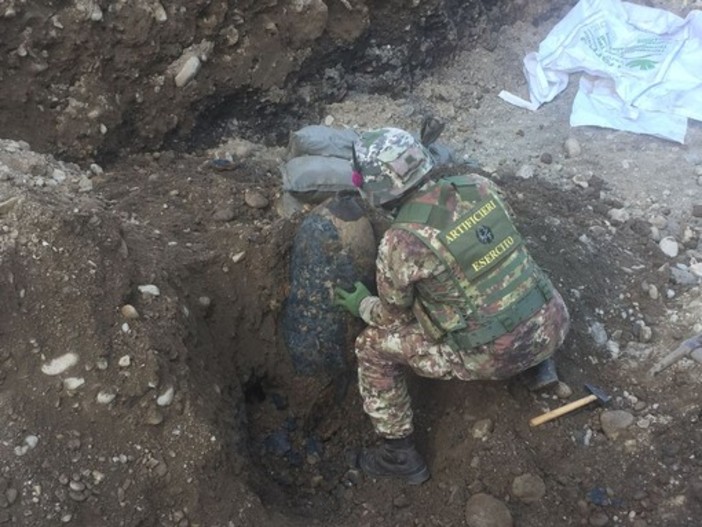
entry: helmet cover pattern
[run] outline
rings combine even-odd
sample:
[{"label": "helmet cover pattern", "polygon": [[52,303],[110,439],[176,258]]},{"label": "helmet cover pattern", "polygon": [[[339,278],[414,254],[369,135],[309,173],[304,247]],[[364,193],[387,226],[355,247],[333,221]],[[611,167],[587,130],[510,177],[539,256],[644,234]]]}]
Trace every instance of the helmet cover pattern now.
[{"label": "helmet cover pattern", "polygon": [[372,206],[379,206],[399,198],[416,185],[434,166],[433,158],[427,149],[409,133],[397,128],[383,128],[363,133],[354,145],[354,184],[359,187],[361,193]]}]

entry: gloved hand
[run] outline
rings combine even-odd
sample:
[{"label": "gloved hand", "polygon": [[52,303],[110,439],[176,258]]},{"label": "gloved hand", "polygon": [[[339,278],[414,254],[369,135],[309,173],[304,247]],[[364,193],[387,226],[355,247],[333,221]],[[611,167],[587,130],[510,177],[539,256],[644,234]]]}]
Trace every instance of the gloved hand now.
[{"label": "gloved hand", "polygon": [[361,302],[365,297],[372,296],[370,292],[362,282],[358,281],[354,283],[355,290],[351,291],[347,291],[337,286],[334,291],[334,304],[344,308],[356,317],[360,317],[359,311]]}]

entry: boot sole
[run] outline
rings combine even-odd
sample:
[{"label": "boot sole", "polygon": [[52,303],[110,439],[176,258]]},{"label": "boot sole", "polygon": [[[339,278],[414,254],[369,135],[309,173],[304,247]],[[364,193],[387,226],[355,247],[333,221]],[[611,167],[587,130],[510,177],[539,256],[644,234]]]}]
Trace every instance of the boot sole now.
[{"label": "boot sole", "polygon": [[359,463],[359,467],[366,475],[371,477],[394,478],[402,480],[411,485],[420,485],[430,479],[431,475],[429,470],[426,465],[416,472],[405,474],[397,474],[377,473],[365,467],[363,463]]}]

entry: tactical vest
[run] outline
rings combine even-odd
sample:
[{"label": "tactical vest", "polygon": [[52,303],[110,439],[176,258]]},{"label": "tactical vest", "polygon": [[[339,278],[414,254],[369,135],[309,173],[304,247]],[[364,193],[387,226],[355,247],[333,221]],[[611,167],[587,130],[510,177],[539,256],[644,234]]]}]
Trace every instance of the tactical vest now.
[{"label": "tactical vest", "polygon": [[[528,253],[500,198],[492,192],[486,197],[480,195],[477,184],[462,176],[445,177],[435,183],[441,187],[435,204],[421,202],[417,199],[437,190],[435,186],[401,207],[393,223],[393,227],[409,231],[419,238],[439,259],[447,270],[444,276],[437,276],[432,290],[431,281],[419,283],[413,311],[425,331],[437,341],[444,340],[462,350],[468,350],[491,342],[529,318],[553,296],[553,286]],[[472,206],[453,221],[454,212],[447,208],[447,200],[452,193],[457,193],[457,199]]]}]

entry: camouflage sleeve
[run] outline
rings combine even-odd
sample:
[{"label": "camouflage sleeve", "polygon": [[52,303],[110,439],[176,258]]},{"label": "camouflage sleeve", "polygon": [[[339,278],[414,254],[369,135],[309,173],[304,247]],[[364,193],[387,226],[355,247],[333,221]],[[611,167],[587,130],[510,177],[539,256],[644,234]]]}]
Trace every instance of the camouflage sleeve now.
[{"label": "camouflage sleeve", "polygon": [[390,228],[384,235],[379,246],[376,264],[376,276],[378,296],[365,298],[360,307],[360,315],[368,325],[383,326],[406,323],[414,318],[411,308],[414,300],[415,290],[415,283],[444,271],[444,266],[431,250],[414,235],[404,230]]}]

